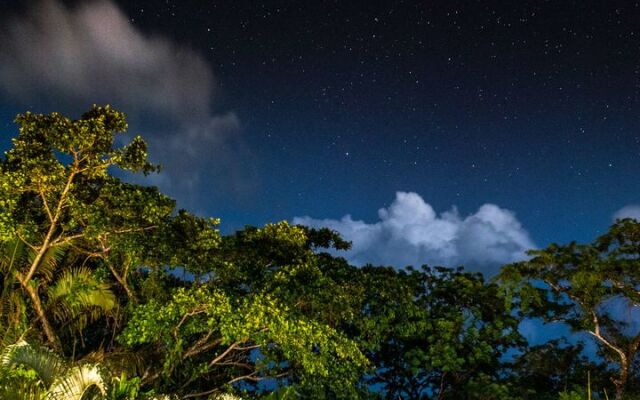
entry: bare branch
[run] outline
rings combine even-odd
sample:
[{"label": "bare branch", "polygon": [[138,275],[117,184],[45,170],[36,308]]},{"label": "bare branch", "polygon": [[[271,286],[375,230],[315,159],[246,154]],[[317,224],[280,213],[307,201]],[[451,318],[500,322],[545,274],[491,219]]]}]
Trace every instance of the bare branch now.
[{"label": "bare branch", "polygon": [[594,326],[593,331],[588,331],[589,333],[601,342],[618,354],[620,358],[622,363],[626,363],[627,357],[623,350],[609,342],[601,333],[599,321],[597,314],[593,311],[591,311],[592,319]]},{"label": "bare branch", "polygon": [[53,215],[51,210],[49,206],[44,192],[41,186],[39,184],[38,187],[38,191],[42,200],[45,210],[49,219],[50,223],[53,223]]},{"label": "bare branch", "polygon": [[208,365],[210,368],[219,362],[238,346],[241,342],[235,342],[232,344],[224,351],[218,356],[211,361]]}]

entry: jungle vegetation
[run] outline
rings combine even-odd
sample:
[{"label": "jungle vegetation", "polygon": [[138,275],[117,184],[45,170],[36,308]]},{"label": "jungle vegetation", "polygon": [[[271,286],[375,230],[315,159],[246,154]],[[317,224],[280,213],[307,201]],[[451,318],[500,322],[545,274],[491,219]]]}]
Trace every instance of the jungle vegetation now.
[{"label": "jungle vegetation", "polygon": [[[612,311],[612,302],[634,308],[640,304],[640,224],[634,220],[618,220],[607,233],[588,244],[555,245],[531,252],[529,260],[505,266],[494,280],[457,268],[433,267],[354,266],[329,251],[350,247],[336,232],[278,222],[222,235],[216,219],[206,219],[179,208],[156,188],[126,182],[123,173],[153,174],[160,168],[148,162],[146,141],[137,136],[120,146],[128,128],[124,114],[111,108],[94,106],[77,121],[56,113],[46,115],[26,113],[16,117],[19,133],[0,161],[0,399],[103,399],[107,400],[236,398],[295,399],[450,399],[470,400],[537,399],[631,399],[640,397],[639,357],[640,335],[629,320]],[[595,343],[597,354],[586,353],[580,340],[553,340],[541,345],[529,345],[517,328],[524,317],[563,322]]]}]

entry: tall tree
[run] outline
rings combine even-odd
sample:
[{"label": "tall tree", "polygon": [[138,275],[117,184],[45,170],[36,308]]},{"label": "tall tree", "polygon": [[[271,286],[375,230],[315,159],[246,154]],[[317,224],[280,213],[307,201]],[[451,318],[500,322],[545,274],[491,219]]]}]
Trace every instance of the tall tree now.
[{"label": "tall tree", "polygon": [[[10,277],[16,280],[28,297],[30,307],[36,315],[48,343],[59,351],[62,347],[58,336],[44,303],[54,294],[49,291],[51,280],[58,272],[55,264],[45,262],[51,254],[66,249],[72,249],[77,254],[84,254],[85,261],[105,256],[110,252],[112,239],[121,236],[131,236],[157,226],[158,221],[170,213],[174,205],[172,201],[158,193],[155,189],[125,184],[110,174],[111,168],[147,173],[157,169],[146,160],[146,143],[137,136],[128,145],[119,148],[115,146],[114,135],[127,130],[124,114],[107,107],[94,107],[77,120],[71,120],[56,113],[45,115],[28,113],[17,116],[16,121],[20,126],[18,136],[13,139],[13,145],[0,164],[0,240],[4,243],[17,240],[30,251],[30,256],[22,259],[20,264],[12,266]],[[126,287],[123,277],[114,269],[113,276]],[[60,296],[63,288],[51,289]]]},{"label": "tall tree", "polygon": [[[368,363],[355,343],[321,317],[317,303],[311,310],[306,299],[310,282],[323,276],[315,261],[314,245],[345,243],[325,230],[311,231],[283,223],[248,229],[224,240],[216,229],[217,221],[174,210],[174,202],[153,188],[125,183],[112,174],[115,169],[146,173],[158,169],[147,162],[145,142],[137,136],[125,147],[116,147],[115,135],[126,131],[125,115],[108,107],[95,107],[75,121],[56,114],[44,115],[26,114],[18,116],[19,134],[0,165],[0,273],[2,287],[0,309],[2,321],[20,321],[35,328],[50,347],[68,356],[101,358],[120,370],[141,371],[142,384],[189,395],[222,389],[225,385],[269,379],[303,388],[319,388],[334,381],[333,391],[353,393],[353,386]],[[80,339],[83,355],[74,345]],[[114,315],[103,314],[113,308]],[[121,360],[138,360],[127,364]]]},{"label": "tall tree", "polygon": [[246,390],[260,393],[259,382],[266,380],[272,384],[292,386],[317,398],[352,398],[357,395],[356,383],[369,363],[355,342],[327,322],[313,298],[320,292],[327,298],[332,287],[314,284],[328,281],[319,268],[310,242],[309,231],[284,222],[259,228],[249,228],[226,239],[216,261],[212,259],[206,278],[180,282],[181,287],[170,290],[167,298],[159,301],[152,298],[137,307],[119,340],[128,347],[145,352],[154,362],[148,363],[143,382],[163,388],[170,386],[185,398],[204,396],[221,391],[226,386],[241,383]]},{"label": "tall tree", "polygon": [[424,267],[420,270],[399,271],[389,268],[369,267],[363,269],[358,277],[366,289],[361,318],[356,322],[359,335],[367,345],[366,353],[373,361],[376,370],[369,377],[370,383],[381,387],[387,398],[428,399],[506,399],[509,395],[508,385],[502,381],[502,358],[506,352],[524,344],[517,329],[518,320],[509,314],[497,284],[485,283],[481,275],[465,272],[461,269],[433,268]]},{"label": "tall tree", "polygon": [[510,292],[517,294],[521,311],[527,315],[542,317],[548,321],[562,321],[570,325],[574,330],[588,333],[598,345],[603,356],[617,366],[617,375],[611,379],[616,389],[616,400],[622,398],[633,370],[633,364],[637,361],[640,342],[640,330],[629,323],[630,319],[616,310],[624,306],[631,314],[634,307],[640,306],[640,223],[634,220],[627,219],[618,221],[603,235],[590,244],[549,245],[546,249],[531,251],[531,260],[506,266],[502,269],[499,278]]}]

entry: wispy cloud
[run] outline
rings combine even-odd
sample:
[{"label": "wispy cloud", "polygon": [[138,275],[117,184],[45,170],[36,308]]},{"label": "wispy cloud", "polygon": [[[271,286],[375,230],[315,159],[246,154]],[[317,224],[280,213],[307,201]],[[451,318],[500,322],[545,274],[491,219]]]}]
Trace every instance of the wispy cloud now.
[{"label": "wispy cloud", "polygon": [[352,242],[353,246],[351,250],[343,254],[348,260],[358,265],[368,263],[401,266],[411,265],[418,266],[423,264],[453,266],[463,265],[492,275],[500,265],[525,258],[525,251],[535,247],[529,235],[512,212],[492,204],[484,204],[475,213],[465,217],[461,216],[455,207],[439,215],[434,210],[420,195],[410,192],[398,192],[394,201],[388,208],[382,208],[378,211],[379,221],[371,223],[353,219],[349,214],[339,220],[331,219],[317,219],[307,216],[294,218],[293,223],[315,227],[328,227],[341,233],[344,238]]},{"label": "wispy cloud", "polygon": [[241,183],[241,179],[230,181],[230,177],[238,178],[243,174],[233,160],[240,158],[237,153],[247,151],[240,136],[241,123],[233,112],[217,114],[212,113],[212,101],[217,91],[211,65],[198,52],[159,36],[146,35],[131,24],[128,18],[112,1],[102,0],[85,3],[75,8],[70,8],[55,0],[44,0],[34,4],[25,14],[4,20],[0,29],[0,90],[12,99],[37,110],[79,112],[93,103],[114,105],[127,113],[133,128],[143,131],[150,143],[152,157],[166,166],[164,174],[156,180],[173,194],[188,199],[197,194],[189,188],[212,180],[227,179],[224,186]]}]

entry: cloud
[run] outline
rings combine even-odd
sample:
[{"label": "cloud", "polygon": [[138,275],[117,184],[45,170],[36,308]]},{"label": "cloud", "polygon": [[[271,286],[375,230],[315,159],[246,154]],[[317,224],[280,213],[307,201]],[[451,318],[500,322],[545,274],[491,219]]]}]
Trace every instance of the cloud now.
[{"label": "cloud", "polygon": [[618,219],[631,218],[635,219],[640,221],[640,205],[632,204],[633,205],[628,205],[620,209],[614,213],[612,218],[614,221]]},{"label": "cloud", "polygon": [[348,214],[339,220],[331,219],[315,219],[308,216],[294,218],[293,223],[314,227],[327,227],[337,231],[346,239],[352,242],[352,249],[342,255],[355,265],[362,265],[367,263],[400,266],[412,265],[417,266],[424,264],[434,265],[455,266],[461,265],[490,274],[495,273],[500,265],[526,258],[525,251],[536,246],[512,212],[492,204],[482,205],[476,213],[462,217],[455,207],[439,215],[434,210],[420,195],[410,192],[397,192],[394,202],[387,208],[382,208],[378,211],[379,221],[372,223],[355,220]]},{"label": "cloud", "polygon": [[110,104],[126,112],[133,128],[142,130],[150,145],[150,156],[166,167],[162,176],[155,179],[175,194],[195,194],[189,188],[204,181],[239,175],[233,161],[240,157],[218,157],[220,153],[247,152],[240,135],[241,123],[233,112],[212,114],[212,101],[217,91],[211,66],[200,53],[161,37],[144,34],[131,24],[127,16],[111,1],[101,0],[84,3],[72,9],[55,0],[44,0],[34,4],[25,15],[9,18],[0,25],[0,90],[13,101],[45,111],[57,111],[77,113],[93,104]]}]

